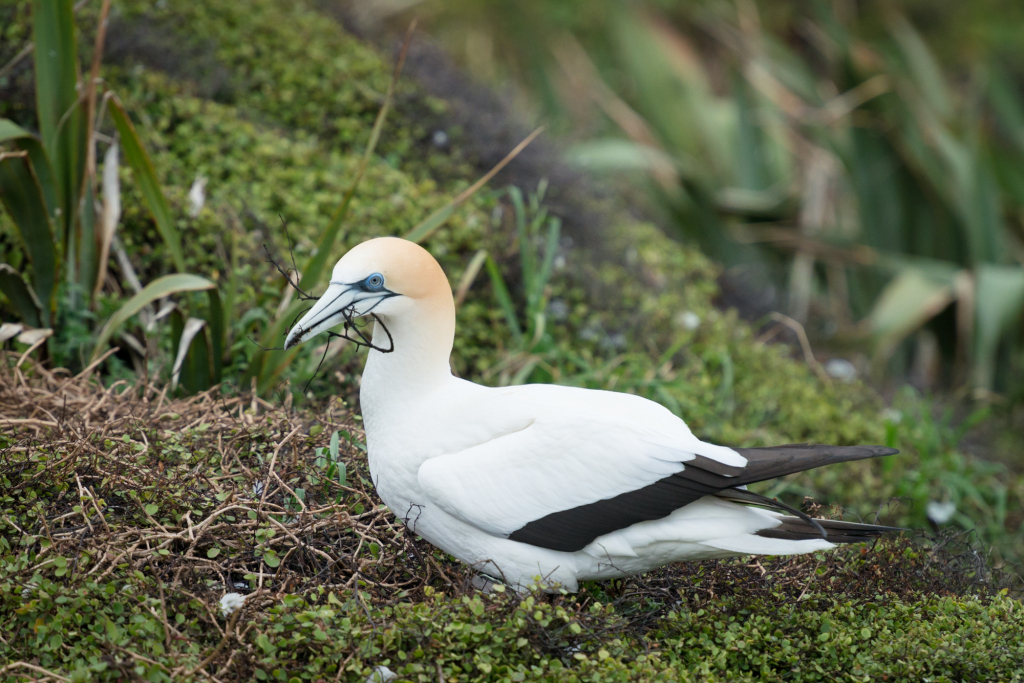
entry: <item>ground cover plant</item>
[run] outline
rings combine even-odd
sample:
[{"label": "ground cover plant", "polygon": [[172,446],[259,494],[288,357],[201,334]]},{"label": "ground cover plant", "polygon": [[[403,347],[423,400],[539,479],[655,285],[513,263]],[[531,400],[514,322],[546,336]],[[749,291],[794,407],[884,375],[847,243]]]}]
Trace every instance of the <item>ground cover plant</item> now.
[{"label": "ground cover plant", "polygon": [[[337,401],[317,415],[269,403],[255,395],[228,397],[216,392],[173,400],[164,387],[123,383],[105,388],[91,377],[50,372],[6,354],[0,406],[8,428],[0,443],[2,510],[0,518],[0,656],[6,681],[25,676],[63,680],[363,680],[381,665],[412,681],[554,680],[803,680],[1019,680],[1024,670],[1024,611],[986,567],[985,558],[952,540],[907,537],[807,556],[682,564],[629,580],[587,584],[578,595],[475,591],[466,569],[410,534],[372,493],[357,417]],[[223,595],[245,596],[239,609],[224,614]]]}]

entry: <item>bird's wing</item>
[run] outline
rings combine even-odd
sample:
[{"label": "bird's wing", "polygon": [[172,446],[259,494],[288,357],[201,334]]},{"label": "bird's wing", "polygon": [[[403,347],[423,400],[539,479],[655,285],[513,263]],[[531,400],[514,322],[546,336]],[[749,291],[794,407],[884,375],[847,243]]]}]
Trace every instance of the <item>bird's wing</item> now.
[{"label": "bird's wing", "polygon": [[493,391],[459,411],[466,422],[485,421],[499,414],[503,425],[518,423],[516,431],[503,430],[473,446],[426,460],[418,471],[419,485],[432,502],[450,514],[488,533],[557,550],[576,551],[601,535],[649,519],[658,519],[695,500],[737,483],[747,461],[734,450],[702,442],[692,435],[686,425],[662,406],[635,396],[543,385]]}]

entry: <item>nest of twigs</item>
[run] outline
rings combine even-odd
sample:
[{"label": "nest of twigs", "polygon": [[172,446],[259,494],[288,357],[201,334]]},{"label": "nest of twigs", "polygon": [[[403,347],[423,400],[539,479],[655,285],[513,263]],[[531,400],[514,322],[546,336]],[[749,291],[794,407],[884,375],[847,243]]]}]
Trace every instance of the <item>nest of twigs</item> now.
[{"label": "nest of twigs", "polygon": [[[431,582],[454,583],[465,578],[450,576],[453,566],[434,558],[430,547],[405,532],[404,525],[382,506],[369,479],[359,421],[337,404],[314,416],[270,404],[255,394],[229,397],[216,389],[183,399],[169,398],[166,387],[120,382],[106,388],[85,373],[76,377],[34,366],[29,380],[21,370],[6,363],[0,396],[0,426],[14,433],[11,445],[0,452],[0,463],[13,483],[11,494],[33,486],[53,494],[40,497],[36,528],[17,527],[24,535],[46,538],[52,543],[38,557],[64,555],[89,564],[85,575],[102,577],[124,563],[156,572],[169,584],[232,590],[269,589],[301,593],[313,587],[350,588],[357,582],[376,596],[413,591]],[[346,467],[345,481],[325,476],[331,433],[340,432],[338,461]],[[67,483],[54,492],[52,482]]]}]

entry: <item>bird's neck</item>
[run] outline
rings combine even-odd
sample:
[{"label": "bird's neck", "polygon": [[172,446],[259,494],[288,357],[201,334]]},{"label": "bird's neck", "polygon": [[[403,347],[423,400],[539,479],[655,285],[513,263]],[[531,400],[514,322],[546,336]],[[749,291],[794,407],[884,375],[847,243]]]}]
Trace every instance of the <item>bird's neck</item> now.
[{"label": "bird's neck", "polygon": [[455,313],[450,291],[444,296],[419,301],[414,309],[395,316],[381,316],[381,321],[376,323],[373,335],[374,346],[382,349],[395,348],[389,353],[370,349],[362,379],[361,402],[365,411],[372,404],[376,408],[401,405],[428,395],[451,379],[449,360],[453,345],[455,329]]}]

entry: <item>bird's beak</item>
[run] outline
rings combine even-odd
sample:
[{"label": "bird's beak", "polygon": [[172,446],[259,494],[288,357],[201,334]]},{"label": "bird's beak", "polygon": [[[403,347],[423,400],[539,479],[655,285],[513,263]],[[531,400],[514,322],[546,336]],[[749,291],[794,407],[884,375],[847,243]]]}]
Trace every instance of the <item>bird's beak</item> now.
[{"label": "bird's beak", "polygon": [[345,321],[368,314],[381,300],[395,295],[388,290],[369,292],[362,289],[358,283],[354,284],[331,283],[327,289],[317,302],[298,322],[288,334],[284,346],[286,350],[303,342]]}]

